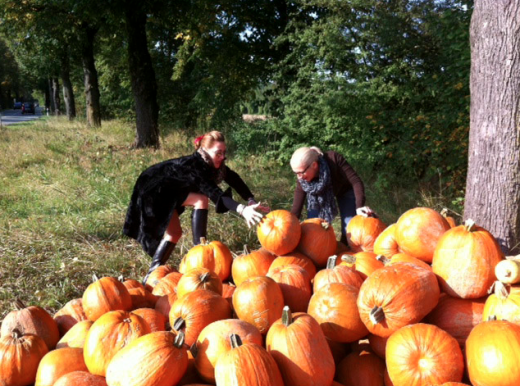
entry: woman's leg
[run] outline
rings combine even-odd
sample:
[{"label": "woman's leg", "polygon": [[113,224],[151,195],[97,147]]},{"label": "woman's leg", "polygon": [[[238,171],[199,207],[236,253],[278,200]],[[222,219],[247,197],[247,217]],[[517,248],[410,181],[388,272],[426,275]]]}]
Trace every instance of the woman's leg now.
[{"label": "woman's leg", "polygon": [[355,195],[353,189],[351,189],[341,196],[337,197],[337,200],[341,218],[341,237],[340,241],[346,245],[347,243],[346,232],[346,228],[351,219],[356,215],[356,206]]},{"label": "woman's leg", "polygon": [[201,238],[206,238],[207,233],[208,211],[209,201],[208,197],[202,194],[198,193],[190,193],[188,197],[183,204],[183,206],[193,206],[194,208],[192,214],[192,228],[193,244],[197,245],[201,243]]}]

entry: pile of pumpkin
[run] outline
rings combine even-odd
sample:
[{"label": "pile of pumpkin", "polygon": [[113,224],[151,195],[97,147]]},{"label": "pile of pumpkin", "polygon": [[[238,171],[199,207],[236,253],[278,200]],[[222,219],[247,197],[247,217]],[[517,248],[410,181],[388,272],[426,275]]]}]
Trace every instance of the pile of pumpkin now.
[{"label": "pile of pumpkin", "polygon": [[268,214],[257,227],[257,235],[262,248],[233,257],[228,247],[219,241],[205,242],[189,250],[178,268],[161,265],[149,278],[145,287],[137,280],[108,277],[97,279],[84,291],[82,298],[72,300],[52,317],[42,307],[17,304],[18,309],[8,314],[2,323],[0,345],[0,386],[87,386],[105,385],[114,386],[234,385],[269,386],[371,386],[444,385],[505,386],[520,385],[520,291],[510,284],[520,280],[517,261],[505,259],[494,237],[487,231],[471,222],[456,227],[452,220],[429,208],[415,208],[404,213],[396,223],[387,227],[375,216],[355,216],[347,226],[348,246],[337,242],[332,226],[320,218],[301,221],[285,210],[276,210]]}]

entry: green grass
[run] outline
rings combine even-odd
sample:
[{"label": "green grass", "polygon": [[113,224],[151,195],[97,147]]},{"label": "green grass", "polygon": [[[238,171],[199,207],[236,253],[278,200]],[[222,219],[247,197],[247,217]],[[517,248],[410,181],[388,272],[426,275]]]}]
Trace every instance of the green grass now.
[{"label": "green grass", "polygon": [[[82,121],[70,122],[63,118],[46,118],[24,125],[9,126],[0,131],[0,283],[0,320],[12,309],[11,301],[18,296],[27,304],[36,304],[54,312],[69,300],[80,297],[94,273],[99,276],[122,276],[140,279],[148,269],[150,260],[135,241],[123,236],[121,231],[127,206],[133,185],[140,172],[153,163],[191,153],[193,135],[182,131],[167,130],[160,150],[144,149],[130,149],[134,139],[134,127],[121,121],[106,121],[100,129],[88,129]],[[228,165],[239,173],[252,189],[258,199],[266,202],[274,209],[290,209],[295,180],[288,166],[261,155],[237,156],[230,155]],[[377,211],[387,224],[394,222],[403,211],[419,205],[437,206],[443,198],[422,193],[414,186],[381,186],[380,179],[367,174],[367,204]],[[234,253],[241,253],[244,243],[253,248],[259,247],[255,229],[249,230],[242,219],[233,213],[216,215],[210,211],[208,239],[223,241]],[[177,263],[192,245],[189,213],[180,217],[184,235],[172,257]],[[333,224],[339,236],[339,219]]]}]

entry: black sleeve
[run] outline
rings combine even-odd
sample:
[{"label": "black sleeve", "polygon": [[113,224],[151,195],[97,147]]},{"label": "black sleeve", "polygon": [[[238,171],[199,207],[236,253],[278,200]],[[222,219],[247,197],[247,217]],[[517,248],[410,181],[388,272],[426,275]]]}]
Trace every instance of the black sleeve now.
[{"label": "black sleeve", "polygon": [[242,199],[246,201],[251,198],[255,197],[246,184],[238,174],[226,166],[226,176],[224,180],[227,184],[237,192],[242,198]]}]

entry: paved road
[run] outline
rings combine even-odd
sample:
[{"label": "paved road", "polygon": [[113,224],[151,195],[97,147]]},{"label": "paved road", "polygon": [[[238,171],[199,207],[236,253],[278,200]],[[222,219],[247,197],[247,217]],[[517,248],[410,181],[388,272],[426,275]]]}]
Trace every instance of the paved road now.
[{"label": "paved road", "polygon": [[20,109],[14,110],[5,110],[0,112],[1,116],[1,121],[2,125],[8,125],[38,119],[42,116],[42,111],[41,107],[36,107],[36,114],[22,114]]}]

